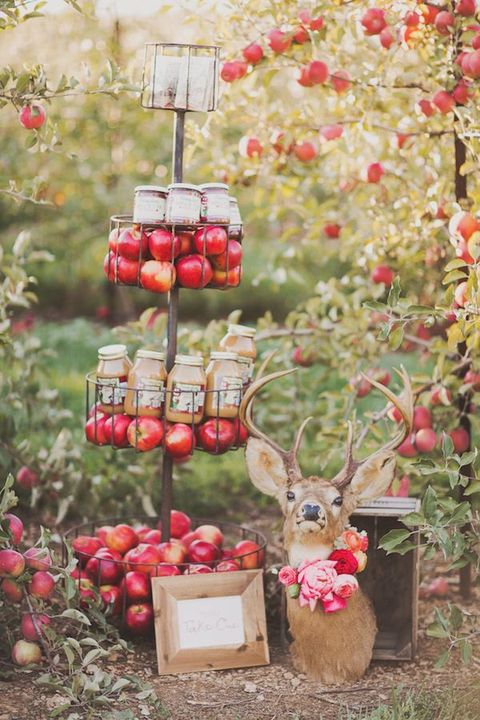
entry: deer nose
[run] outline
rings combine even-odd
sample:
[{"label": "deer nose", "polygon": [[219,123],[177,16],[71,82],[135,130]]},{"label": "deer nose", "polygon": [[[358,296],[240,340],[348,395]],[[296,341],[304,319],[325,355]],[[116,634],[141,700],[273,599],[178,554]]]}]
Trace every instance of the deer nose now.
[{"label": "deer nose", "polygon": [[316,521],[319,519],[320,511],[321,509],[319,505],[311,503],[305,503],[303,506],[302,512],[304,520],[311,521]]}]

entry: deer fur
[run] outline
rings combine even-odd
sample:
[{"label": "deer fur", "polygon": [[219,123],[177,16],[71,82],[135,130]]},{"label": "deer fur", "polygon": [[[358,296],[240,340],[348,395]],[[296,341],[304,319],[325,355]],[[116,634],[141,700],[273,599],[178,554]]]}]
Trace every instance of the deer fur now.
[{"label": "deer fur", "polygon": [[[393,480],[396,462],[395,449],[411,430],[413,411],[412,394],[409,379],[404,370],[400,373],[405,389],[402,397],[398,397],[382,385],[370,380],[402,414],[404,428],[396,437],[363,461],[358,462],[353,459],[353,432],[350,424],[343,469],[331,480],[317,476],[303,477],[297,459],[297,454],[307,419],[298,431],[292,450],[285,451],[255,426],[252,416],[252,404],[256,394],[265,384],[293,371],[282,371],[257,379],[248,390],[241,404],[240,415],[250,434],[246,449],[246,465],[251,482],[262,492],[277,498],[284,516],[284,546],[290,565],[296,567],[305,559],[327,559],[334,548],[334,543],[348,524],[349,517],[358,505],[382,496]],[[371,661],[377,627],[373,607],[360,588],[349,600],[345,608],[339,612],[325,613],[319,605],[312,611],[287,595],[287,613],[293,641],[291,649],[295,667],[312,679],[328,684],[356,681],[364,675]],[[316,520],[304,519],[305,504],[319,509]]]}]

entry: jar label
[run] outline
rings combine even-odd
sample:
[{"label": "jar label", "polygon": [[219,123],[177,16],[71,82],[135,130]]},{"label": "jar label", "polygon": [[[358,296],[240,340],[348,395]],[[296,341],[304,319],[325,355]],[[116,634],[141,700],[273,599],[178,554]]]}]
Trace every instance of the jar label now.
[{"label": "jar label", "polygon": [[226,191],[224,192],[213,192],[211,191],[202,193],[201,206],[201,219],[207,222],[220,223],[228,223],[230,218],[230,208],[229,197]]},{"label": "jar label", "polygon": [[96,382],[98,401],[103,405],[119,405],[123,404],[125,398],[127,385],[127,376],[115,377],[97,377]]},{"label": "jar label", "polygon": [[221,382],[219,396],[219,402],[220,408],[236,408],[240,406],[243,383],[242,378],[236,377],[224,377]]},{"label": "jar label", "polygon": [[133,217],[133,222],[160,222],[165,220],[166,199],[160,195],[151,193],[147,194],[136,193],[135,197]]},{"label": "jar label", "polygon": [[173,382],[171,390],[170,411],[175,411],[193,414],[203,411],[205,399],[205,385],[201,384],[192,384]]},{"label": "jar label", "polygon": [[138,408],[150,408],[157,409],[161,408],[165,394],[163,380],[145,379],[137,382],[137,396]]},{"label": "jar label", "polygon": [[170,191],[167,199],[166,220],[169,222],[187,223],[194,222],[199,222],[201,201],[199,193],[188,189],[177,189],[175,192]]}]

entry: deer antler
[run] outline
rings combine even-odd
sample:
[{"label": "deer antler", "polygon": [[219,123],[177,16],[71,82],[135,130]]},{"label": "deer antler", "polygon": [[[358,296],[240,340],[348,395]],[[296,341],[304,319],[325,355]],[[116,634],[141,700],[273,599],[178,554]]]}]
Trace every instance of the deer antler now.
[{"label": "deer antler", "polygon": [[[402,366],[401,370],[396,370],[403,383],[404,387],[401,395],[397,396],[387,387],[369,377],[363,375],[370,383],[381,392],[400,413],[403,421],[403,426],[398,434],[373,454],[395,450],[406,438],[410,434],[413,423],[413,394],[409,377],[404,368]],[[353,457],[353,426],[349,422],[348,436],[346,448],[346,459],[343,468],[335,477],[332,481],[339,489],[343,489],[351,480],[357,469],[370,458],[367,458],[359,462],[355,461]]]},{"label": "deer antler", "polygon": [[[242,400],[239,411],[240,420],[246,427],[250,435],[263,441],[277,452],[280,456],[284,464],[288,476],[291,481],[302,476],[301,470],[297,460],[297,456],[305,428],[311,417],[305,419],[297,432],[294,443],[291,449],[287,451],[281,447],[256,426],[252,416],[253,402],[258,392],[268,383],[274,380],[288,375],[296,371],[296,367],[292,369],[275,372],[265,376],[259,376],[247,390]],[[264,369],[265,364],[261,367]]]}]

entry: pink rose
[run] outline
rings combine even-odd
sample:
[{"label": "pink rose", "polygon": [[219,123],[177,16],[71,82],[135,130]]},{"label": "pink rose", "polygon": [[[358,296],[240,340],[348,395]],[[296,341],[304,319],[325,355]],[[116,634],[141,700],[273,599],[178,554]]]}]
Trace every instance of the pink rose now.
[{"label": "pink rose", "polygon": [[342,538],[346,545],[348,549],[354,552],[362,549],[363,542],[363,537],[354,529],[347,529],[342,534]]},{"label": "pink rose", "polygon": [[335,562],[328,560],[316,560],[314,561],[303,561],[298,570],[298,581],[300,588],[299,602],[302,607],[309,605],[312,612],[315,608],[318,600],[333,600],[333,585],[337,575],[335,568]]},{"label": "pink rose", "polygon": [[352,575],[346,574],[342,574],[337,576],[334,583],[333,588],[334,593],[341,598],[345,599],[349,598],[357,591],[359,586],[357,579]]},{"label": "pink rose", "polygon": [[347,601],[337,595],[334,595],[332,600],[326,601],[322,601],[324,613],[329,613],[344,609],[347,605]]},{"label": "pink rose", "polygon": [[278,578],[280,582],[284,585],[288,587],[289,586],[297,583],[297,571],[292,567],[287,565],[281,568],[279,572]]}]

